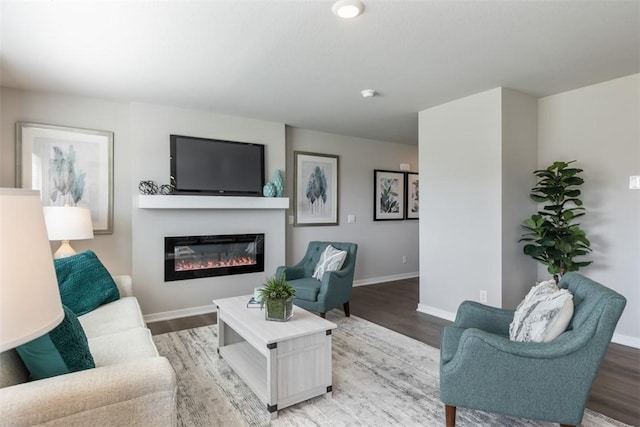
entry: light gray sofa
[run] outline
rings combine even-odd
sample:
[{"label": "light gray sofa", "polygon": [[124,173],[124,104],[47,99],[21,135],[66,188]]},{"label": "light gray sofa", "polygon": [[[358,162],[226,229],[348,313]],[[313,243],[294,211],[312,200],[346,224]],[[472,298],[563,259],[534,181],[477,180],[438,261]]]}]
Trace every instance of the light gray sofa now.
[{"label": "light gray sofa", "polygon": [[149,331],[146,327],[137,299],[132,295],[132,284],[130,276],[114,276],[121,298],[116,301],[103,305],[79,318],[85,332],[96,368],[36,381],[28,382],[28,372],[14,349],[0,354],[0,426],[24,426],[37,425],[58,426],[176,426],[176,395],[177,391],[175,372],[167,359],[159,356]]}]

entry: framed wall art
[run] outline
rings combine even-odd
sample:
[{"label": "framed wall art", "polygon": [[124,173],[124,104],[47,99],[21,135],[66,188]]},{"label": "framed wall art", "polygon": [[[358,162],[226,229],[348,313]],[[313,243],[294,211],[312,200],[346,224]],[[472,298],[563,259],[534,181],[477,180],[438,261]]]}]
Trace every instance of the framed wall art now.
[{"label": "framed wall art", "polygon": [[419,173],[406,172],[406,199],[407,200],[405,212],[406,212],[406,219],[419,219]]},{"label": "framed wall art", "polygon": [[391,220],[403,220],[405,216],[405,174],[402,172],[382,170],[374,170],[374,221]]},{"label": "framed wall art", "polygon": [[16,122],[16,182],[19,187],[35,189],[40,191],[43,206],[74,206],[85,207],[91,210],[94,234],[109,234],[113,232],[113,132],[73,128],[33,123]]},{"label": "framed wall art", "polygon": [[294,184],[295,226],[311,226],[338,225],[338,177],[339,156],[333,155],[295,151],[294,156]]}]

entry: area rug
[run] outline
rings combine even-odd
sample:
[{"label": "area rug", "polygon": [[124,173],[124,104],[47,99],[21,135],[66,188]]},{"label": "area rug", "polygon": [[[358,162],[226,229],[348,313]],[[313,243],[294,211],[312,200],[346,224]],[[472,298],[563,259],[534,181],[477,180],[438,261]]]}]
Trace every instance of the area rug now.
[{"label": "area rug", "polygon": [[[439,350],[355,316],[347,318],[341,313],[328,313],[327,318],[339,325],[333,333],[333,398],[321,396],[281,410],[277,419],[271,420],[265,406],[217,354],[217,325],[157,335],[154,339],[160,354],[168,358],[176,371],[178,382],[178,426],[186,426],[346,426],[444,426],[444,408],[439,399],[438,383],[439,369]],[[458,408],[457,426],[557,426],[557,424],[537,422]],[[582,423],[586,427],[618,427],[627,425],[587,409]]]}]

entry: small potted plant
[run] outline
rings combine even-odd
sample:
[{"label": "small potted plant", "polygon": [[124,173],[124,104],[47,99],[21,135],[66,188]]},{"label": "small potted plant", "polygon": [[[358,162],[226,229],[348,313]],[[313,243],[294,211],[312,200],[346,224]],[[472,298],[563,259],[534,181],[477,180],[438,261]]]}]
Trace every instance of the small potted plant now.
[{"label": "small potted plant", "polygon": [[261,308],[266,306],[265,315],[266,320],[285,321],[289,320],[293,314],[293,298],[295,295],[295,288],[286,282],[284,274],[272,277],[267,279],[264,285],[259,291],[261,303]]}]

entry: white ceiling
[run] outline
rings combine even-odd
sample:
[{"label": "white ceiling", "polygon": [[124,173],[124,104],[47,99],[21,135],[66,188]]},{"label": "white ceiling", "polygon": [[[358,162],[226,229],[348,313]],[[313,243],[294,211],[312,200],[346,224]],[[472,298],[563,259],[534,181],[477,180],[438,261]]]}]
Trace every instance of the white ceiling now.
[{"label": "white ceiling", "polygon": [[[365,1],[365,14],[348,22],[331,14],[332,1],[309,0],[271,1],[139,1],[135,2],[65,1],[3,1],[1,5],[1,86],[126,101],[149,102],[209,110],[225,114],[268,120],[303,128],[392,142],[417,143],[417,111],[501,85],[540,97],[640,72],[640,1]],[[376,89],[380,96],[363,100],[360,90]]]}]

